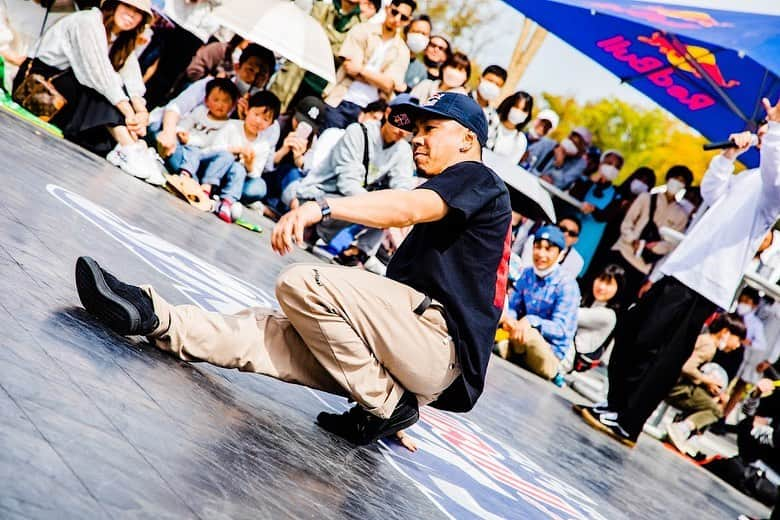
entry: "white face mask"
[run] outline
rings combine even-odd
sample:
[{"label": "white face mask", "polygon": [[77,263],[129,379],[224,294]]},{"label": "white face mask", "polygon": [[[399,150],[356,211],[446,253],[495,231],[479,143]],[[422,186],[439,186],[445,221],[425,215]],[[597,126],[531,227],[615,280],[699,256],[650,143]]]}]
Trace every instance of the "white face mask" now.
[{"label": "white face mask", "polygon": [[637,195],[648,192],[650,188],[644,182],[638,179],[631,180],[630,188],[631,194]]},{"label": "white face mask", "polygon": [[746,303],[740,303],[737,305],[736,312],[741,316],[745,316],[753,311],[753,308],[750,304]]},{"label": "white face mask", "polygon": [[619,172],[618,168],[612,165],[608,164],[601,164],[599,168],[599,172],[603,177],[611,182],[615,180],[618,176]]},{"label": "white face mask", "polygon": [[239,75],[235,75],[235,83],[241,95],[243,95],[251,91],[252,86],[248,83],[242,80]]},{"label": "white face mask", "polygon": [[536,131],[534,127],[531,127],[527,132],[528,137],[535,140],[540,138],[541,137]]},{"label": "white face mask", "polygon": [[443,69],[442,76],[442,83],[448,87],[453,88],[459,87],[463,85],[467,80],[467,76],[465,72],[454,68],[448,67]]},{"label": "white face mask", "polygon": [[537,276],[541,278],[545,278],[551,274],[555,269],[557,266],[557,264],[554,264],[548,268],[544,270],[541,270],[534,266],[533,270],[536,275]]},{"label": "white face mask", "polygon": [[667,188],[667,192],[673,196],[680,192],[681,190],[685,188],[684,184],[676,179],[671,179],[666,184]]},{"label": "white face mask", "polygon": [[718,345],[717,348],[722,351],[727,347],[728,341],[728,337],[725,337],[720,340]]},{"label": "white face mask", "polygon": [[478,87],[478,92],[482,98],[488,101],[491,101],[497,98],[500,94],[500,87],[494,83],[486,80],[482,80]]},{"label": "white face mask", "polygon": [[560,143],[561,146],[567,155],[572,156],[579,154],[579,150],[575,143],[568,137],[563,139]]},{"label": "white face mask", "polygon": [[417,54],[423,51],[428,45],[429,41],[428,37],[421,33],[413,32],[409,32],[407,36],[406,42],[408,47],[413,54]]},{"label": "white face mask", "polygon": [[509,111],[507,118],[509,122],[516,126],[522,123],[527,119],[528,113],[516,107],[512,107]]}]

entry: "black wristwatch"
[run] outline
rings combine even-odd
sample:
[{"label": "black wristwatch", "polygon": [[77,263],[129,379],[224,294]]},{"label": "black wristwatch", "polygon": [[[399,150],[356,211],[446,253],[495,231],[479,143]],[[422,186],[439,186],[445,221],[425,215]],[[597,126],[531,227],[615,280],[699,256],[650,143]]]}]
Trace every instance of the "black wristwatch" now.
[{"label": "black wristwatch", "polygon": [[320,196],[315,199],[315,202],[320,206],[322,218],[321,222],[326,222],[331,220],[331,209],[324,196]]}]

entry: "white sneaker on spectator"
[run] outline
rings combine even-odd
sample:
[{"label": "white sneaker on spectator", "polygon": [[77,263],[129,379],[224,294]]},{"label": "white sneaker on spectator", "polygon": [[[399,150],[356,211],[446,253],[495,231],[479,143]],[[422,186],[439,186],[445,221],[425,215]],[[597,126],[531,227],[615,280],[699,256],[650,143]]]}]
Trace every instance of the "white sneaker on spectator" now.
[{"label": "white sneaker on spectator", "polygon": [[369,256],[363,265],[366,270],[376,274],[384,276],[386,273],[386,266],[374,256]]},{"label": "white sneaker on spectator", "polygon": [[149,183],[156,186],[163,186],[166,182],[165,174],[168,173],[164,166],[164,162],[154,149],[150,147],[146,147],[146,151],[149,161],[149,175],[145,180]]},{"label": "white sneaker on spectator", "polygon": [[117,144],[113,150],[107,155],[106,159],[113,165],[118,167],[127,173],[133,176],[143,180],[147,179],[150,175],[148,154],[145,152],[146,146],[142,143],[137,142],[130,145],[122,146]]},{"label": "white sneaker on spectator", "polygon": [[692,432],[685,420],[668,424],[666,428],[669,439],[674,446],[682,453],[686,453],[688,448],[687,444]]}]

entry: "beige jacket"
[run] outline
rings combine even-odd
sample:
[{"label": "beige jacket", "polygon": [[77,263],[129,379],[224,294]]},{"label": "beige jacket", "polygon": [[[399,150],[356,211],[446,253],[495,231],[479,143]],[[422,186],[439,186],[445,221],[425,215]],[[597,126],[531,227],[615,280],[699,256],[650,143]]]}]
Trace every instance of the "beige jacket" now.
[{"label": "beige jacket", "polygon": [[717,346],[711,335],[707,333],[698,336],[693,352],[682,368],[682,374],[685,379],[689,379],[692,383],[697,384],[701,383],[701,380],[704,375],[699,369],[704,364],[712,361],[717,351]]},{"label": "beige jacket", "polygon": [[[357,25],[348,32],[339,52],[339,56],[365,65],[382,42],[382,24],[366,22]],[[405,74],[410,61],[410,52],[401,36],[397,34],[393,39],[393,43],[385,55],[380,72],[390,76],[393,80],[396,89],[402,88],[404,84]],[[346,94],[353,80],[346,72],[342,64],[337,71],[335,83],[329,84],[325,91],[325,102],[329,105],[335,107],[339,105]],[[385,97],[385,93],[380,93]]]},{"label": "beige jacket", "polygon": [[[637,256],[633,245],[634,241],[639,240],[641,234],[649,220],[651,196],[648,192],[638,196],[630,207],[621,224],[621,235],[612,248],[615,251],[619,251],[626,260],[635,268],[645,274],[649,274],[653,265],[645,262],[642,258]],[[653,196],[658,197],[654,220],[658,228],[667,227],[682,232],[686,227],[688,220],[688,216],[682,207],[674,200],[670,203],[663,192]],[[650,251],[660,255],[666,255],[674,249],[674,244],[661,240]]]}]

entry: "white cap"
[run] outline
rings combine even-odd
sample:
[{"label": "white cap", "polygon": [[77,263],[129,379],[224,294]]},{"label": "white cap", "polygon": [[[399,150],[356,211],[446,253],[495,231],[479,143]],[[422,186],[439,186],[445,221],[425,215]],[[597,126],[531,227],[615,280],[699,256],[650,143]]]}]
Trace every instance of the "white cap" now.
[{"label": "white cap", "polygon": [[557,127],[559,123],[559,117],[557,113],[550,109],[543,109],[537,114],[537,119],[541,119],[549,121],[551,124],[551,131]]}]

